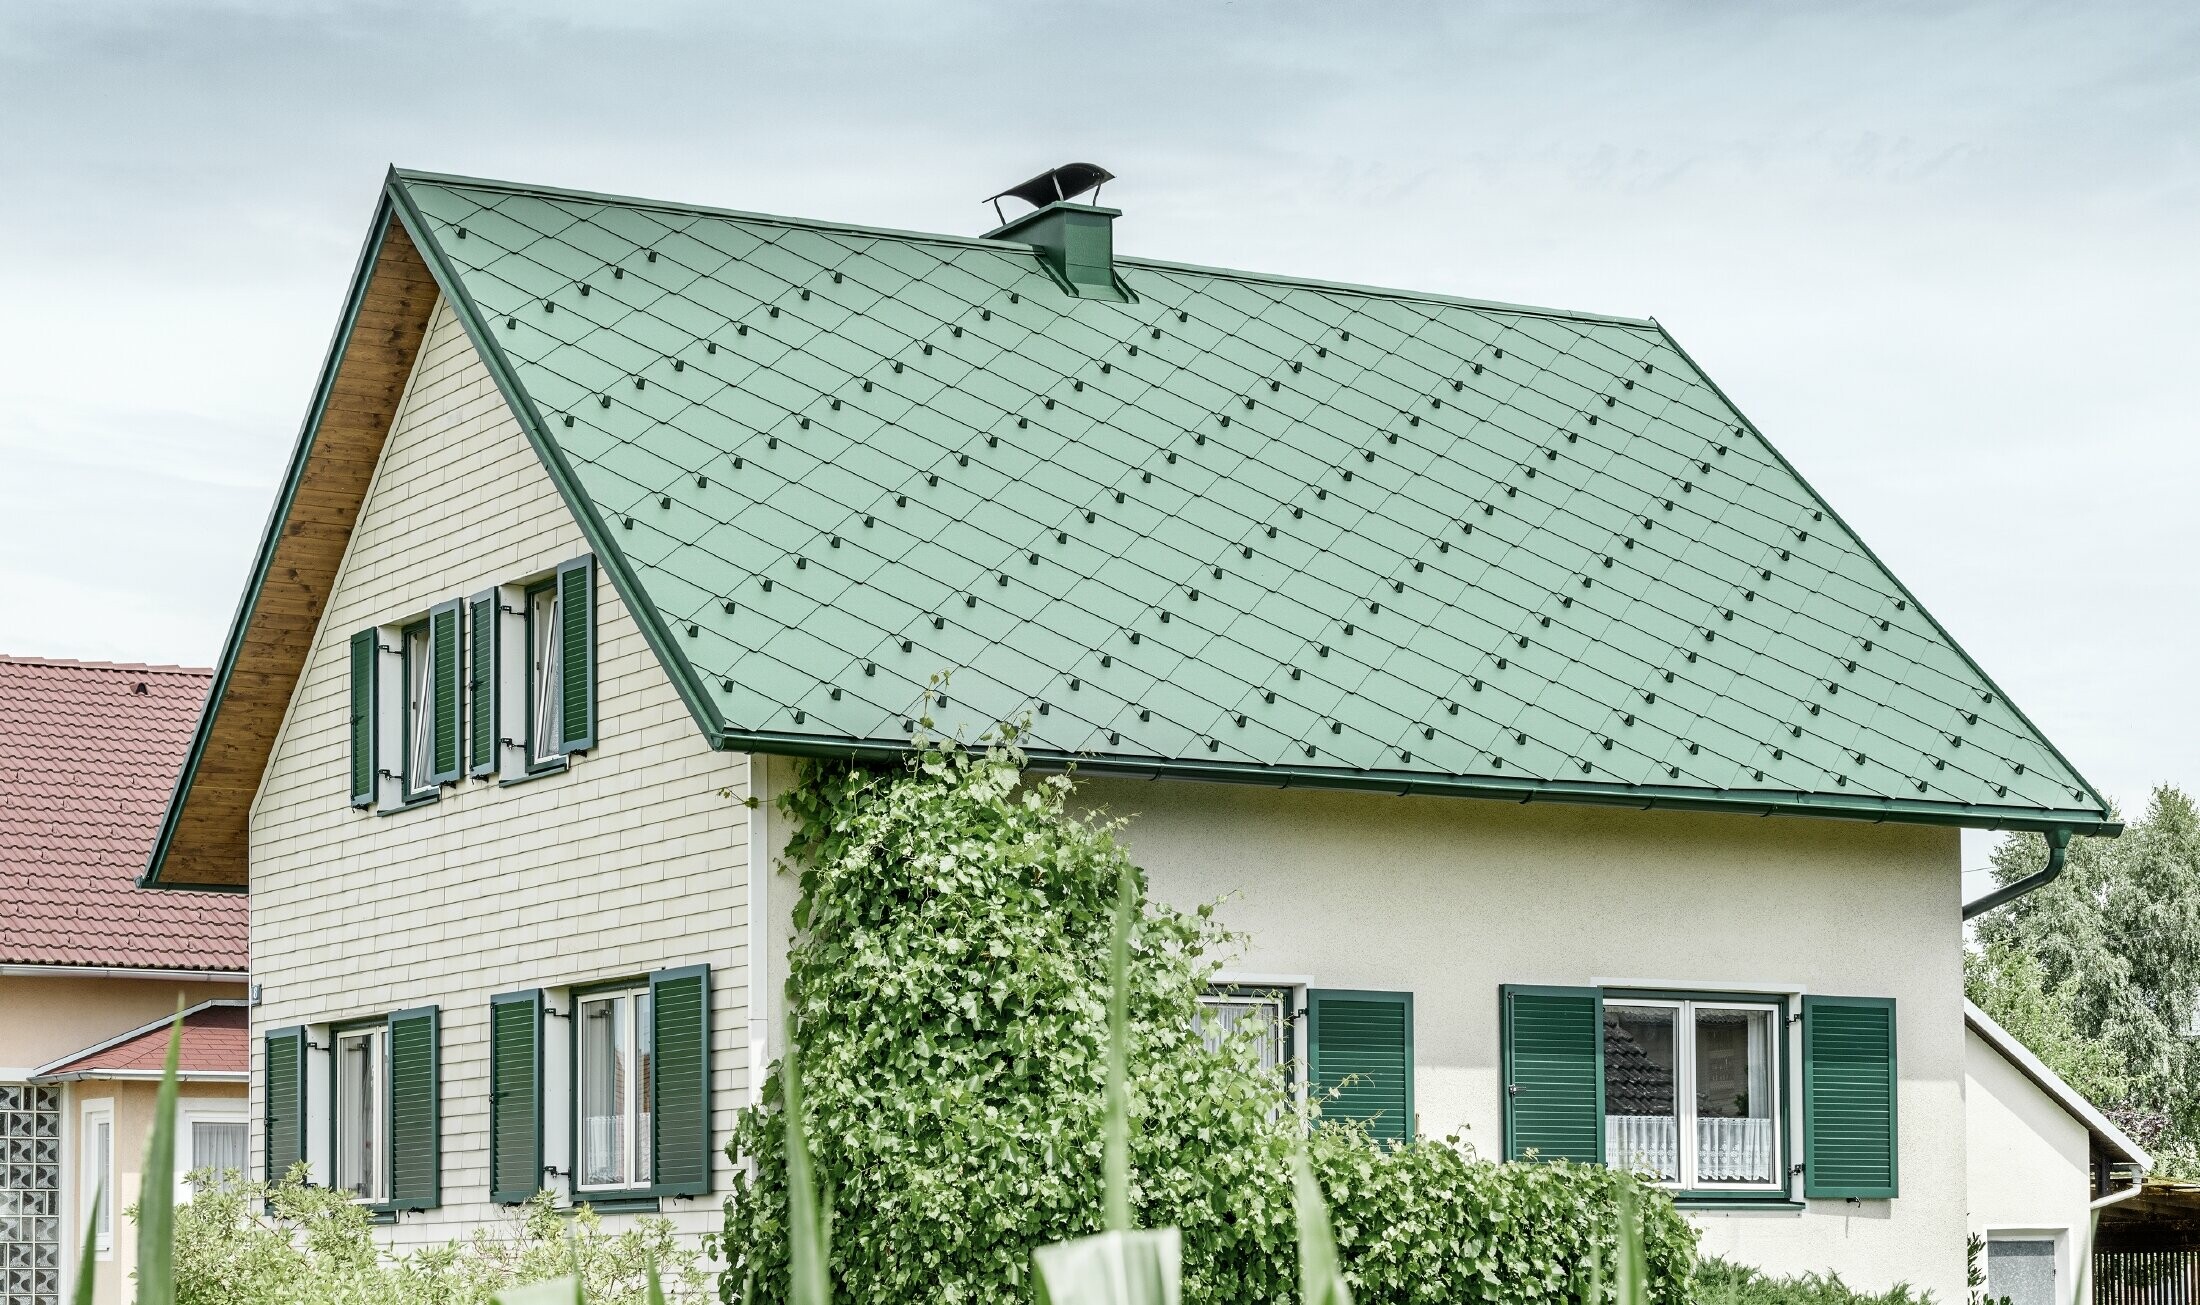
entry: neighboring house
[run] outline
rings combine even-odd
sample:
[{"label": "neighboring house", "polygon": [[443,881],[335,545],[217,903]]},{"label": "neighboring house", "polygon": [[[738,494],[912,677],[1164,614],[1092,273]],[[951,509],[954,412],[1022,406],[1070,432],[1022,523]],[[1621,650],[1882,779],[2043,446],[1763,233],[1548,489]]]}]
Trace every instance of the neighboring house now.
[{"label": "neighboring house", "polygon": [[2018,1305],[2060,1305],[2069,1299],[2091,1254],[2094,1210],[2135,1196],[2151,1157],[2098,1109],[1973,1003],[1965,1002],[1965,1100],[1970,1230],[1985,1239],[1986,1296]]},{"label": "neighboring house", "polygon": [[983,237],[923,235],[404,172],[392,173],[146,882],[253,889],[256,1168],[310,1167],[386,1212],[395,1244],[447,1239],[539,1191],[712,1229],[731,1169],[722,1146],[784,1036],[779,987],[795,888],[774,866],[797,757],[899,756],[920,721],[965,737],[1028,714],[1034,763],[1078,766],[1166,900],[1214,900],[1249,940],[1214,997],[1222,1019],[1284,1015],[1269,1054],[1344,1092],[1326,1108],[1386,1136],[1463,1134],[1485,1154],[1627,1163],[1671,1186],[1718,1254],[1962,1299],[1968,1215],[1958,829],[2040,830],[2053,846],[2118,830],[2105,804],[1656,323],[1118,257],[1111,211],[1074,200],[1102,172],[1066,168],[1018,190],[1040,208]]},{"label": "neighboring house", "polygon": [[205,670],[0,656],[0,1305],[56,1305],[70,1287],[85,1226],[99,1190],[96,1301],[106,1305],[127,1299],[135,1245],[121,1211],[135,1200],[169,1022],[186,1006],[177,1169],[242,1166],[246,1105],[246,901],[236,892],[166,894],[136,885],[211,679]]}]

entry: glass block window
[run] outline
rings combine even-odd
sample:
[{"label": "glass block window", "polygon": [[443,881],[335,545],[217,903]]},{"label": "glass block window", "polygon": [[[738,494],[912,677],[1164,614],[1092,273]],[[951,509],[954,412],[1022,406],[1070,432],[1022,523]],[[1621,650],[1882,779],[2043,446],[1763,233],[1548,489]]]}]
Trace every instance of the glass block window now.
[{"label": "glass block window", "polygon": [[58,1305],[61,1273],[60,1146],[59,1092],[54,1088],[0,1084],[0,1305]]}]

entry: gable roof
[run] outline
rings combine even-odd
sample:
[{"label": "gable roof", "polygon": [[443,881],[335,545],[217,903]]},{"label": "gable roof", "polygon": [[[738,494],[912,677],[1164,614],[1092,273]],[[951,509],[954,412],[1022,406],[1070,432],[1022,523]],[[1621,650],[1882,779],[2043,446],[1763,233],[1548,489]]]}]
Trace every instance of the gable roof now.
[{"label": "gable roof", "polygon": [[2114,832],[2106,805],[1655,322],[1117,258],[1133,303],[1069,298],[1024,244],[866,228],[398,171],[385,202],[447,296],[706,736],[717,746],[771,752],[888,755],[925,716],[946,732],[1026,716],[1033,757],[1092,769],[1407,791]]},{"label": "gable roof", "polygon": [[211,673],[182,667],[0,656],[0,965],[244,971],[247,965],[246,901],[237,895],[153,894],[136,885],[203,702]]},{"label": "gable roof", "polygon": [[2145,1168],[2152,1164],[2151,1156],[2091,1102],[2052,1070],[2029,1049],[1975,1004],[1965,999],[1965,1020],[1968,1027],[2075,1120],[2085,1126],[2095,1145],[2122,1160]]},{"label": "gable roof", "polygon": [[[179,1042],[178,1077],[183,1080],[246,1081],[249,1065],[249,1009],[242,999],[214,999],[179,1012],[182,1024]],[[33,1072],[33,1081],[55,1082],[88,1079],[158,1079],[162,1075],[173,1017],[164,1017],[60,1058]]]}]

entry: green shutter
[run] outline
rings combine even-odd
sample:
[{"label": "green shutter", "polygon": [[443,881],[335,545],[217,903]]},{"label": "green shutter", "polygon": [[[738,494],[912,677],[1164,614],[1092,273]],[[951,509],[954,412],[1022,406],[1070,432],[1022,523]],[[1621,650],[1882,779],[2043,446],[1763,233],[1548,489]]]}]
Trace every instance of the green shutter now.
[{"label": "green shutter", "polygon": [[270,1183],[280,1182],[303,1157],[305,1118],[304,1030],[299,1026],[268,1031],[264,1038],[263,1084],[264,1101],[263,1178]]},{"label": "green shutter", "polygon": [[468,604],[468,768],[473,777],[492,777],[498,770],[499,737],[498,678],[500,616],[498,590],[492,589],[471,597]]},{"label": "green shutter", "polygon": [[1600,1164],[1604,1158],[1603,1011],[1598,990],[1507,985],[1501,989],[1501,1053],[1504,1100],[1504,1146],[1506,1159],[1567,1160]]},{"label": "green shutter", "polygon": [[1895,1006],[1892,999],[1805,996],[1802,1005],[1805,1196],[1817,1198],[1891,1198],[1897,1195],[1898,1150]]},{"label": "green shutter", "polygon": [[431,608],[429,619],[429,650],[432,663],[431,720],[434,733],[429,782],[437,784],[457,782],[461,772],[461,712],[460,645],[461,603],[455,599]]},{"label": "green shutter", "polygon": [[429,1209],[440,1204],[440,1139],[438,1018],[435,1006],[394,1013],[388,1017],[389,1206],[396,1209]]},{"label": "green shutter", "polygon": [[1415,1135],[1412,997],[1410,993],[1312,989],[1308,995],[1309,1078],[1325,1118],[1358,1121],[1377,1139],[1409,1140]]},{"label": "green shutter", "polygon": [[560,565],[556,573],[561,616],[561,752],[570,753],[589,751],[596,743],[596,661],[594,580],[595,564],[593,556],[584,556]]},{"label": "green shutter", "polygon": [[378,633],[372,628],[354,633],[350,642],[350,801],[353,806],[372,806],[375,794],[376,750],[375,746],[377,658]]},{"label": "green shutter", "polygon": [[539,989],[493,995],[491,999],[490,1038],[489,1134],[491,1199],[501,1203],[520,1203],[532,1198],[541,1187],[542,1157],[542,994]]},{"label": "green shutter", "polygon": [[652,1168],[654,1188],[665,1195],[704,1195],[709,1192],[711,1159],[709,1023],[709,971],[706,965],[660,971],[650,976],[653,1064],[652,1097]]}]

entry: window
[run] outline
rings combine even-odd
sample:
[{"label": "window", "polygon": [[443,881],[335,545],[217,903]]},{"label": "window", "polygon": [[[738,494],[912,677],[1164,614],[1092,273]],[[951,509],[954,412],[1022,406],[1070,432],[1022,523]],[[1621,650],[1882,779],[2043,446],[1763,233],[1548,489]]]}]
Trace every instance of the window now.
[{"label": "window", "polygon": [[648,1187],[651,1181],[654,1026],[651,988],[641,984],[633,988],[585,995],[576,1004],[579,1187],[582,1191]]},{"label": "window", "polygon": [[85,1103],[82,1114],[81,1149],[81,1216],[92,1231],[97,1251],[104,1256],[112,1250],[114,1225],[113,1108],[111,1100],[102,1099]]},{"label": "window", "polygon": [[1218,1049],[1236,1039],[1242,1039],[1257,1066],[1265,1071],[1287,1073],[1293,1056],[1290,990],[1281,988],[1224,987],[1213,989],[1199,997],[1201,1039],[1210,1050]]},{"label": "window", "polygon": [[1778,1061],[1780,1007],[1772,1003],[1609,997],[1603,1004],[1604,1139],[1606,1162],[1687,1191],[1777,1187],[1782,1184]]},{"label": "window", "polygon": [[527,761],[530,770],[553,766],[563,761],[560,723],[563,715],[562,605],[556,580],[546,580],[525,590],[527,666]]},{"label": "window", "polygon": [[2056,1279],[2056,1239],[2039,1235],[2005,1236],[1996,1235],[1989,1238],[1986,1249],[1987,1273],[1986,1294],[1988,1300],[2007,1301],[2009,1305],[2058,1305],[2059,1295]]},{"label": "window", "polygon": [[245,1170],[248,1129],[244,1120],[232,1118],[190,1118],[188,1125],[182,1169],[185,1175],[202,1175],[191,1183],[191,1194],[225,1188],[240,1181]]},{"label": "window", "polygon": [[423,621],[404,627],[401,638],[404,691],[404,745],[403,794],[407,801],[431,795],[437,786],[433,783],[435,734],[434,721],[435,674],[429,635],[429,622]]},{"label": "window", "polygon": [[375,1204],[387,1199],[386,1130],[387,1028],[379,1026],[338,1032],[335,1037],[332,1092],[333,1128],[333,1174],[336,1188]]}]

